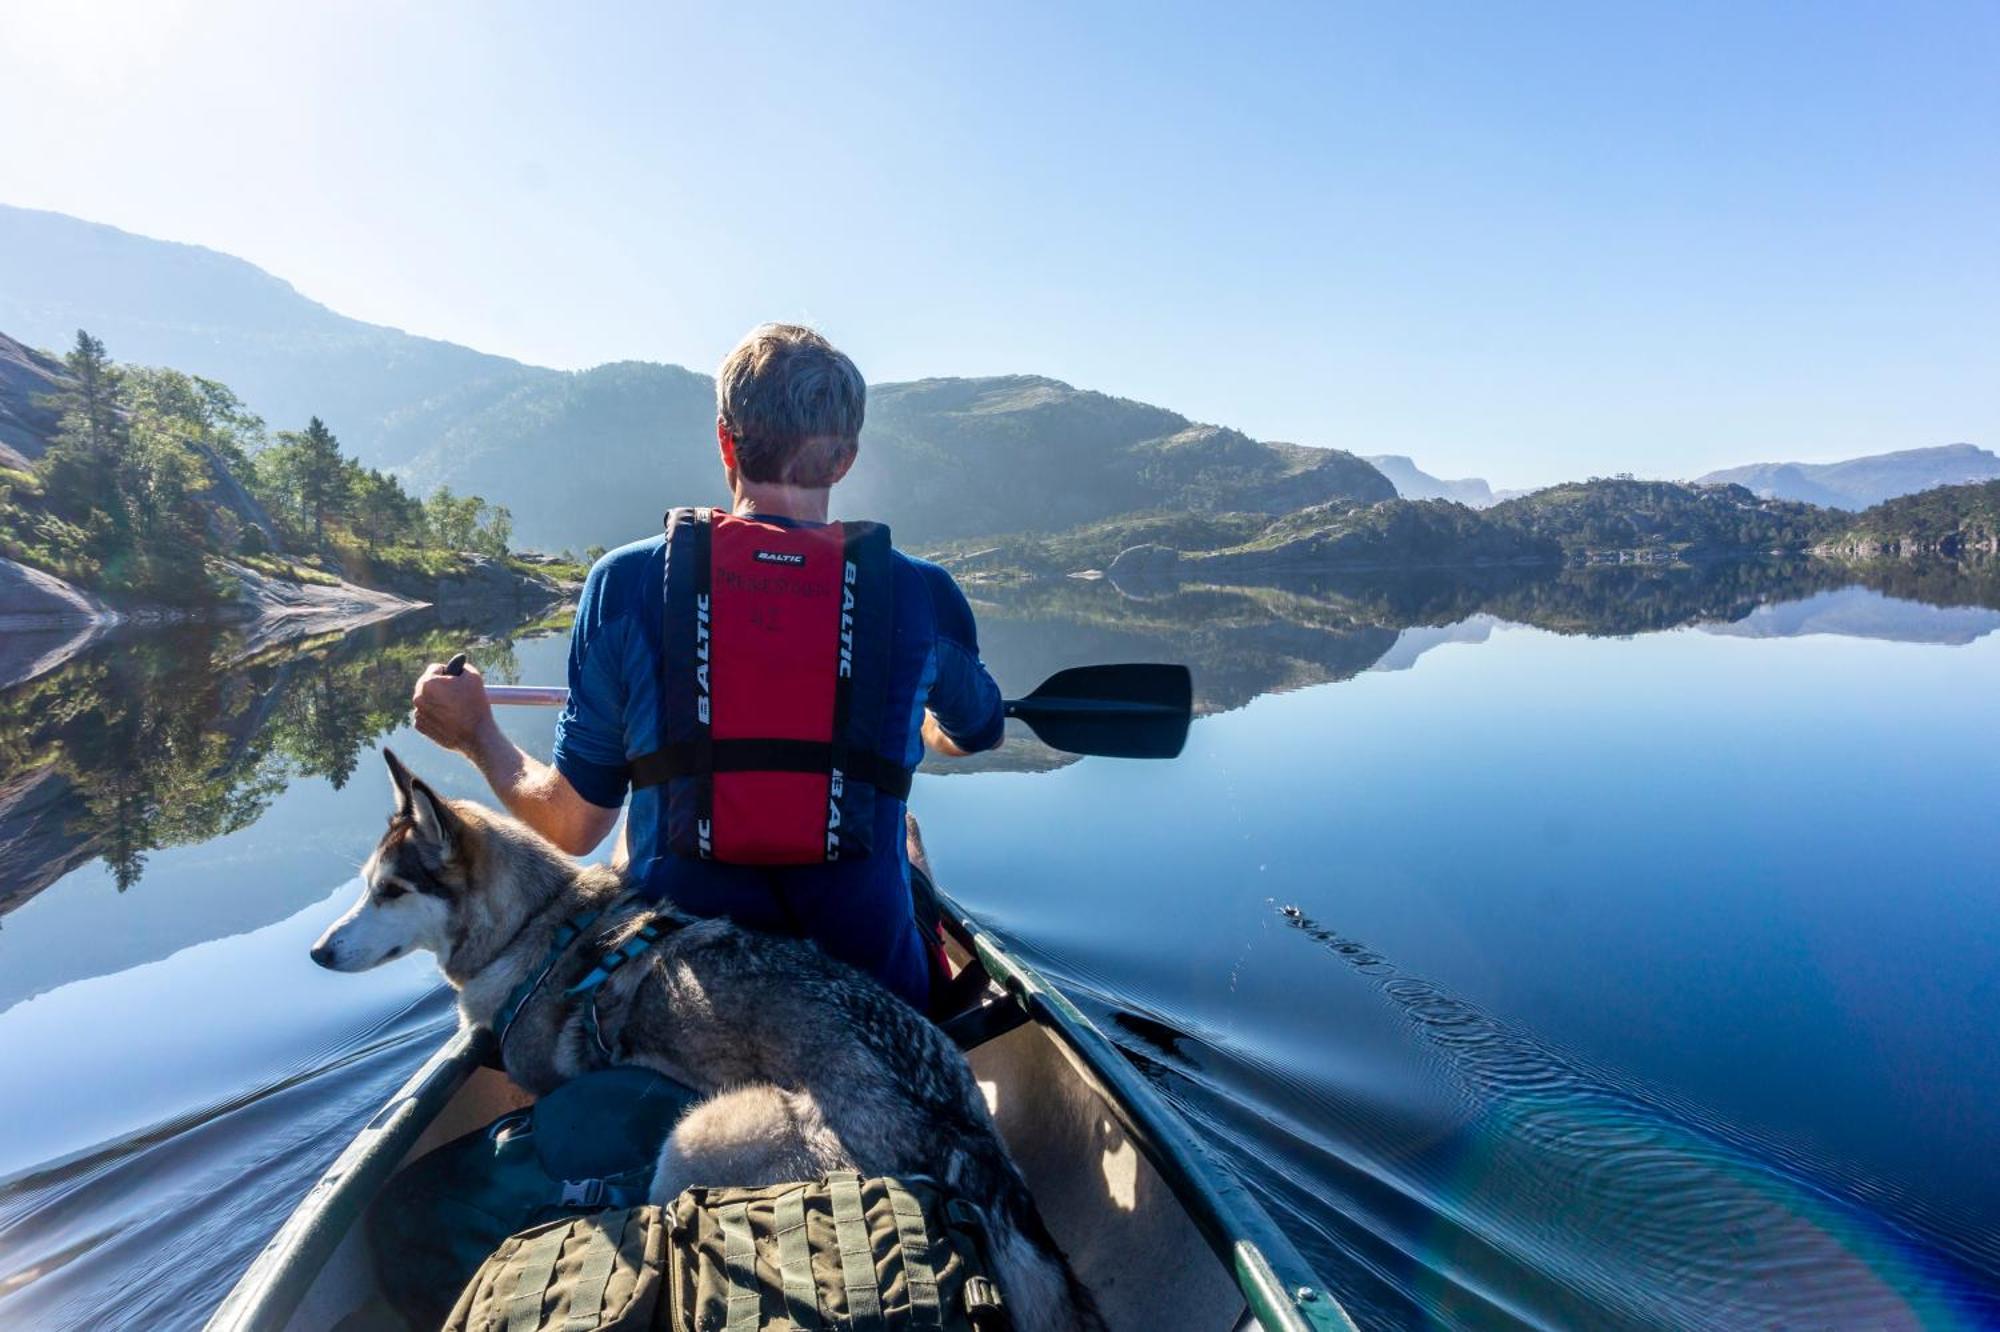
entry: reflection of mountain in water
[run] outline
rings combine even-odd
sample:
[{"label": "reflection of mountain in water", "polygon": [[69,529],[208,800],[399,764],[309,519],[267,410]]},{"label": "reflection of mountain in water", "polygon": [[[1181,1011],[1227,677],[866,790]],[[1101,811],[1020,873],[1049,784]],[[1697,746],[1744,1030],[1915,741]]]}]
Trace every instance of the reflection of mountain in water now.
[{"label": "reflection of mountain in water", "polygon": [[[1562,634],[1623,636],[1695,626],[1764,637],[1821,631],[1937,643],[1968,642],[2000,624],[2000,577],[1988,568],[1912,564],[1854,570],[1823,562],[1775,560],[1670,566],[1621,565],[1532,570],[1429,571],[1405,576],[1357,575],[1270,587],[1183,586],[1154,595],[1130,596],[1108,581],[1071,579],[973,587],[985,658],[1008,693],[1022,693],[1065,665],[1154,659],[1186,662],[1193,670],[1198,714],[1242,707],[1260,695],[1348,679],[1365,670],[1405,670],[1433,646],[1483,642],[1497,624],[1522,624]],[[1071,761],[1019,732],[1003,750],[973,759],[930,763],[933,772],[1040,771]]]},{"label": "reflection of mountain in water", "polygon": [[1965,645],[2000,628],[2000,610],[1981,607],[1942,607],[1891,598],[1867,587],[1849,587],[1812,595],[1801,600],[1762,606],[1741,620],[1728,624],[1703,626],[1707,632],[1741,637],[1774,638],[1824,634],[1924,644]]},{"label": "reflection of mountain in water", "polygon": [[[0,696],[0,913],[10,910],[70,872],[101,856],[122,889],[140,880],[150,850],[201,842],[249,825],[293,779],[316,775],[344,785],[364,747],[402,722],[412,681],[424,663],[465,646],[466,634],[419,614],[333,639],[246,657],[240,632],[213,626],[184,626],[121,635]],[[503,676],[511,664],[503,645],[483,652]]]},{"label": "reflection of mountain in water", "polygon": [[[1198,713],[1234,710],[1265,694],[1345,680],[1370,669],[1406,669],[1433,646],[1484,641],[1496,623],[1520,623],[1564,634],[1626,635],[1698,625],[1747,636],[1838,633],[1929,643],[1968,643],[2000,626],[2000,576],[1990,567],[1904,563],[1852,572],[1824,562],[1776,561],[1669,567],[1633,565],[1338,578],[1282,587],[1181,587],[1159,597],[1131,598],[1106,581],[1067,580],[974,587],[985,657],[1008,693],[1021,694],[1062,667],[1114,661],[1180,661],[1192,667]],[[104,858],[121,886],[138,880],[148,850],[203,841],[248,825],[297,776],[346,781],[360,750],[403,718],[411,681],[423,663],[464,645],[465,634],[420,614],[332,640],[253,655],[235,632],[197,625],[131,634],[88,650],[28,683],[0,692],[0,913],[93,859]],[[931,771],[1043,771],[1073,761],[1018,731],[998,753],[928,765]]]}]

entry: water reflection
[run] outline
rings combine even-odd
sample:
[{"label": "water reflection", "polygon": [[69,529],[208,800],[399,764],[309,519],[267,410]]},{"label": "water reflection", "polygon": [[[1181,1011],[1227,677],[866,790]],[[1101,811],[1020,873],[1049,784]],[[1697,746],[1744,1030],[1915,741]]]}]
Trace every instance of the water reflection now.
[{"label": "water reflection", "polygon": [[[0,912],[8,911],[81,866],[101,857],[121,892],[142,879],[148,851],[208,841],[256,822],[276,795],[300,778],[323,777],[337,789],[347,783],[365,747],[400,723],[407,710],[410,684],[421,665],[467,644],[468,632],[418,616],[260,654],[246,653],[241,636],[202,625],[125,632],[0,695]],[[483,640],[480,659],[500,678],[512,678],[511,640]]]},{"label": "water reflection", "polygon": [[[1741,1325],[1981,1321],[1995,1309],[1990,1209],[1953,1195],[1942,1159],[1975,1138],[2000,1072],[1980,1073],[1978,924],[1991,916],[1990,808],[1973,804],[1995,719],[1979,688],[2000,624],[2000,580],[1982,567],[1901,565],[1865,571],[1775,562],[1687,568],[1629,566],[1131,592],[1084,581],[974,587],[987,657],[1011,694],[1068,665],[1132,658],[1188,661],[1205,721],[1178,765],[1086,763],[1043,780],[923,781],[917,798],[951,886],[1098,1012],[1202,1134],[1273,1206],[1369,1325]],[[195,1325],[365,1112],[426,1051],[446,1013],[424,958],[358,978],[320,974],[303,956],[386,809],[364,752],[402,723],[411,677],[477,635],[416,618],[275,651],[215,629],[155,630],[88,647],[27,645],[35,678],[0,692],[0,913],[0,1003],[0,1063],[45,1073],[0,1084],[0,1318],[34,1326]],[[495,678],[559,679],[563,640],[496,624],[473,651]],[[1072,761],[1021,741],[950,771],[1052,768]],[[451,795],[481,793],[466,767],[413,740],[412,761]],[[1825,634],[1964,649],[1891,653],[1871,643],[1730,643]],[[502,720],[527,748],[546,753],[550,714],[515,712]],[[1644,644],[1559,641],[1513,624],[1577,636],[1668,634]],[[1258,698],[1345,680],[1344,688],[1246,706]],[[136,1298],[126,1277],[167,1270]],[[1778,657],[1807,670],[1774,685]],[[1921,1075],[1948,1062],[1964,1086]]]},{"label": "water reflection", "polygon": [[[1231,711],[1267,694],[1351,679],[1364,671],[1406,668],[1435,646],[1483,641],[1494,623],[1522,624],[1566,635],[1626,636],[1692,627],[1766,637],[1830,632],[1908,642],[1966,643],[2000,628],[2000,565],[1914,563],[1848,568],[1817,560],[1777,559],[1687,566],[1633,565],[1581,566],[1554,571],[1501,568],[1307,579],[1266,586],[1181,586],[1133,591],[1104,580],[1073,579],[971,587],[986,659],[1009,694],[1021,693],[1064,666],[1131,660],[1183,661],[1193,670],[1198,714]],[[1072,762],[1014,724],[1008,747],[996,753],[928,766],[938,772],[1043,771]]]}]

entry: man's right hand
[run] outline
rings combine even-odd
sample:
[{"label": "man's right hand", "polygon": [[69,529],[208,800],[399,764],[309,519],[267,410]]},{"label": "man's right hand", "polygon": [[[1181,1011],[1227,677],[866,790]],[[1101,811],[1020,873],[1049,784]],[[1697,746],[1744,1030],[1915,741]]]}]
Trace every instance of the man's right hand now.
[{"label": "man's right hand", "polygon": [[445,663],[433,662],[426,667],[416,684],[412,697],[412,721],[419,733],[446,748],[472,757],[479,744],[497,728],[479,669],[466,663],[461,674],[447,674]]}]

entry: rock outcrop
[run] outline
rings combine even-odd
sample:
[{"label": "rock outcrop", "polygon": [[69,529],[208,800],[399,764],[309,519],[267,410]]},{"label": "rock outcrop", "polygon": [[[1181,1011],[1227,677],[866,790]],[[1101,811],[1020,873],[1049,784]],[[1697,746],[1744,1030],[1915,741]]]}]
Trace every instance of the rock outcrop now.
[{"label": "rock outcrop", "polygon": [[0,333],[0,465],[23,470],[42,455],[58,424],[58,415],[44,399],[59,390],[65,376],[63,364],[5,335]]}]

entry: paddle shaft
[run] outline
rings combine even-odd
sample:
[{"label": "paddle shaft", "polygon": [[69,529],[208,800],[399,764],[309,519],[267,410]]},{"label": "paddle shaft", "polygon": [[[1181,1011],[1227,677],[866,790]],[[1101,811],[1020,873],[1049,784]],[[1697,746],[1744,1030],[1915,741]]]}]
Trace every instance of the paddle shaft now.
[{"label": "paddle shaft", "polygon": [[[1071,668],[1057,673],[1026,697],[1004,701],[1004,715],[1021,720],[1047,745],[1074,753],[1137,758],[1173,758],[1182,751],[1192,714],[1191,680],[1184,666],[1153,664],[1123,664]],[[519,706],[565,706],[570,693],[565,687],[491,685],[486,690],[490,703]],[[444,668],[447,675],[463,673],[465,654],[458,654]]]},{"label": "paddle shaft", "polygon": [[[1126,700],[1055,699],[1019,700],[1004,700],[1004,710],[1009,717],[1066,713],[1127,715],[1152,717],[1177,715],[1177,710],[1170,705]],[[561,707],[566,705],[569,692],[565,686],[528,685],[488,685],[486,689],[487,700],[496,705]]]}]

